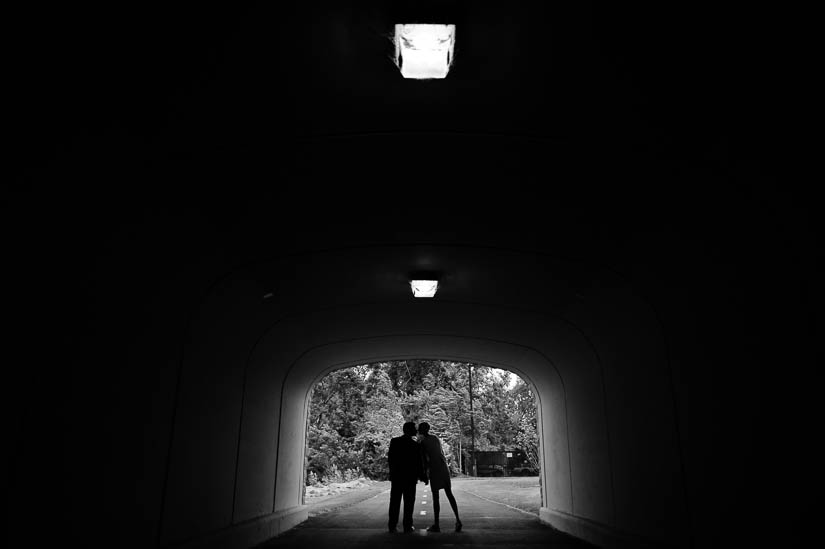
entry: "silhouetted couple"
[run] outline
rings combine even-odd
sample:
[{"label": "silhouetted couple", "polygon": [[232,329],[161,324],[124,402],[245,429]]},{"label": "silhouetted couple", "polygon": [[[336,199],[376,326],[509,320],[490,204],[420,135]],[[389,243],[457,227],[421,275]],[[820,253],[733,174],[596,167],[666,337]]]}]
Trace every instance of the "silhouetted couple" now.
[{"label": "silhouetted couple", "polygon": [[456,518],[455,531],[461,531],[462,524],[459,518],[457,504],[451,490],[450,474],[440,441],[436,436],[429,434],[430,427],[428,423],[422,421],[417,431],[414,422],[408,422],[403,425],[404,436],[391,438],[388,456],[391,483],[388,527],[390,532],[396,532],[402,496],[404,501],[403,524],[404,532],[414,532],[413,517],[416,484],[419,480],[430,485],[433,496],[433,524],[426,530],[430,532],[440,532],[439,519],[440,506],[439,497],[439,490],[444,489]]}]

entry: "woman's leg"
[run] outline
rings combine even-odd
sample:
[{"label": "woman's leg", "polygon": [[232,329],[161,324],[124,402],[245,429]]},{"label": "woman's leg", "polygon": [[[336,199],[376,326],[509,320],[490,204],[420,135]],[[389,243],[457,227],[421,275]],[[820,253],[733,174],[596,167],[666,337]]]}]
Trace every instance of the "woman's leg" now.
[{"label": "woman's leg", "polygon": [[439,515],[440,511],[439,490],[432,489],[432,493],[433,517],[434,522],[433,526],[437,528],[439,527]]},{"label": "woman's leg", "polygon": [[458,510],[457,503],[453,494],[451,490],[451,486],[447,485],[444,489],[446,495],[454,513],[456,520],[456,531],[461,531],[462,523],[460,520]]},{"label": "woman's leg", "polygon": [[459,519],[459,515],[457,505],[457,503],[453,494],[450,486],[446,486],[444,489],[449,502],[452,509],[457,520]]}]

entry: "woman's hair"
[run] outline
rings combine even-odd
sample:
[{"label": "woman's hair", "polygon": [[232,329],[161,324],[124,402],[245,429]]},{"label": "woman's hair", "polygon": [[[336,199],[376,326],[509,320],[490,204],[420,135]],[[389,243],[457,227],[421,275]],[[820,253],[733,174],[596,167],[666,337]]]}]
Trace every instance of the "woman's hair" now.
[{"label": "woman's hair", "polygon": [[421,422],[418,426],[418,432],[422,434],[427,435],[430,429],[430,427],[429,423],[425,422]]}]

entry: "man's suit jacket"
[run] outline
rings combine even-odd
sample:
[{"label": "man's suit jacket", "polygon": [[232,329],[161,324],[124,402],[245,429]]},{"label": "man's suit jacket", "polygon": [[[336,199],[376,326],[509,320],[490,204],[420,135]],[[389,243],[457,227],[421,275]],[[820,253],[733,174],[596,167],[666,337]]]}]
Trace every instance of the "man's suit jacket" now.
[{"label": "man's suit jacket", "polygon": [[421,446],[413,437],[407,435],[391,438],[388,456],[390,475],[390,480],[394,482],[414,482],[425,479],[423,450]]}]

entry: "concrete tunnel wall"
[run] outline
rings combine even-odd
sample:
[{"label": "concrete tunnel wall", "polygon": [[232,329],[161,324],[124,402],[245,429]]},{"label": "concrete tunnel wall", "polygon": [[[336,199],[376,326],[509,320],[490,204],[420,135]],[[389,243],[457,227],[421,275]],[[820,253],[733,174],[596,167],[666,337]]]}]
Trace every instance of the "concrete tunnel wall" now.
[{"label": "concrete tunnel wall", "polygon": [[[337,366],[406,357],[466,360],[512,369],[535,385],[541,408],[542,470],[542,519],[558,528],[603,545],[617,545],[625,541],[685,546],[687,537],[686,501],[672,393],[661,330],[651,309],[609,273],[587,273],[586,299],[570,299],[569,278],[558,271],[572,268],[556,263],[540,266],[530,254],[485,250],[446,250],[458,273],[487,273],[486,278],[446,280],[436,300],[413,300],[403,277],[375,278],[370,274],[391,272],[387,250],[363,249],[317,254],[257,267],[224,280],[206,297],[193,323],[181,374],[162,520],[161,545],[226,545],[258,542],[289,528],[307,516],[301,504],[306,402],[309,389],[319,376]],[[260,283],[278,276],[284,289],[268,300]],[[322,273],[347,272],[346,265],[359,265],[358,271],[331,285]],[[504,276],[494,265],[508,266]]]}]

